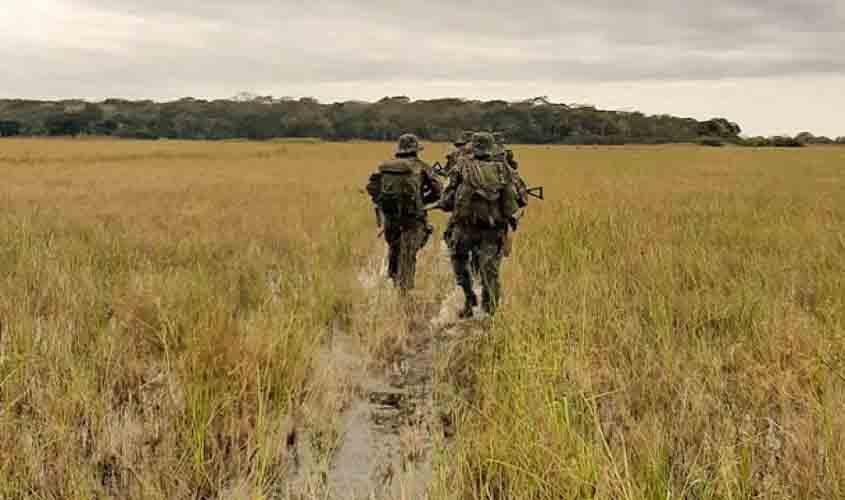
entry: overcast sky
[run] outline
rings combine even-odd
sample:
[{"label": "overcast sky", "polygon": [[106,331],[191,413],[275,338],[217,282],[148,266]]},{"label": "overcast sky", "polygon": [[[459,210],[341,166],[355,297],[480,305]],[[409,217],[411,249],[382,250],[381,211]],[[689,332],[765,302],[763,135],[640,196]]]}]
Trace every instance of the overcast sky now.
[{"label": "overcast sky", "polygon": [[686,0],[498,1],[313,0],[308,2],[277,0],[0,0],[0,97],[100,99],[110,97],[169,99],[183,97],[222,98],[244,91],[281,96],[313,96],[326,102],[354,99],[376,100],[386,95],[407,95],[413,98],[449,97],[518,99],[546,95],[555,101],[705,118],[722,115],[740,123],[747,134],[793,133],[804,130],[834,136],[845,134],[845,0]]}]

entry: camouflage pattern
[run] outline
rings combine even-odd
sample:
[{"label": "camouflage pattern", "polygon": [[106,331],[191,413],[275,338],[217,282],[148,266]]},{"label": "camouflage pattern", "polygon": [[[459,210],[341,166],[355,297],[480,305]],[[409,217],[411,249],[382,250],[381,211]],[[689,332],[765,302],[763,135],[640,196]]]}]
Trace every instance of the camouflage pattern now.
[{"label": "camouflage pattern", "polygon": [[494,147],[493,158],[497,161],[505,162],[506,158],[506,147],[504,141],[504,134],[500,132],[493,133],[494,141]]},{"label": "camouflage pattern", "polygon": [[[494,159],[504,163],[510,167],[514,185],[517,196],[517,203],[520,209],[526,207],[529,199],[528,188],[526,183],[518,171],[518,163],[515,159],[513,151],[507,148],[505,141],[505,135],[501,132],[495,132],[494,137],[496,144],[496,150],[494,155]],[[503,254],[504,259],[510,257],[512,250],[513,240],[509,232],[506,232],[504,237]]]},{"label": "camouflage pattern", "polygon": [[515,187],[518,196],[517,198],[520,209],[527,206],[529,197],[527,185],[518,171],[519,164],[515,159],[514,152],[506,147],[504,133],[497,132],[493,134],[496,143],[493,156],[496,161],[503,162],[511,168]]},{"label": "camouflage pattern", "polygon": [[405,155],[418,153],[424,149],[424,148],[419,142],[418,138],[413,134],[404,134],[398,139],[397,155]]},{"label": "camouflage pattern", "polygon": [[518,170],[518,164],[515,159],[513,151],[506,146],[504,133],[497,132],[493,134],[495,141],[494,159],[505,163],[514,170]]},{"label": "camouflage pattern", "polygon": [[403,292],[413,289],[415,285],[416,261],[417,254],[424,246],[433,229],[425,220],[410,219],[399,221],[387,221],[385,225],[384,237],[388,247],[388,275],[397,287]]},{"label": "camouflage pattern", "polygon": [[517,161],[515,159],[514,152],[510,149],[505,149],[505,161],[508,165],[508,166],[514,170],[518,170],[519,166]]},{"label": "camouflage pattern", "polygon": [[465,145],[457,147],[454,150],[447,154],[446,159],[447,160],[444,168],[447,174],[456,167],[459,162],[464,158],[471,156],[471,149]]},{"label": "camouflage pattern", "polygon": [[517,195],[517,202],[520,208],[527,206],[529,197],[528,193],[528,189],[527,185],[522,177],[516,169],[512,169],[512,175]]},{"label": "camouflage pattern", "polygon": [[[416,212],[396,217],[385,216],[383,222],[383,234],[388,247],[388,275],[403,293],[413,289],[415,283],[416,257],[419,250],[423,248],[433,230],[427,221],[427,212],[420,206]],[[423,149],[414,135],[406,134],[400,138],[395,158],[380,165],[378,171],[370,177],[367,190],[377,208],[379,199],[378,182],[373,181],[385,167],[396,168],[398,164],[413,170],[414,174],[420,176],[420,199],[423,205],[439,201],[442,193],[442,186],[431,171],[431,167],[415,155]]]},{"label": "camouflage pattern", "polygon": [[455,168],[459,161],[464,158],[472,155],[471,149],[468,145],[471,141],[473,133],[464,131],[454,141],[453,143],[455,147],[446,157],[446,163],[444,167],[445,172],[447,176],[450,171]]},{"label": "camouflage pattern", "polygon": [[453,144],[458,147],[463,146],[471,142],[473,134],[473,132],[465,131],[460,133],[458,137],[454,140]]},{"label": "camouflage pattern", "polygon": [[[473,158],[464,159],[450,175],[450,181],[441,203],[444,209],[452,212],[445,237],[450,249],[450,254],[457,285],[463,290],[465,297],[465,307],[460,316],[469,318],[472,314],[472,308],[478,301],[473,290],[473,267],[478,273],[482,287],[482,305],[489,314],[494,314],[502,296],[499,274],[500,265],[504,254],[509,222],[515,228],[515,216],[518,209],[516,202],[516,194],[510,169],[500,162],[493,161],[492,156],[495,141],[491,133],[474,134],[472,144]],[[483,222],[474,217],[464,217],[456,213],[456,206],[468,206],[458,199],[462,184],[473,169],[480,166],[486,169],[495,168],[501,178],[505,180],[504,185],[493,203],[503,218],[492,224]]]},{"label": "camouflage pattern", "polygon": [[493,155],[495,147],[495,141],[493,135],[489,133],[475,133],[472,138],[472,153],[474,157],[479,159],[488,158]]},{"label": "camouflage pattern", "polygon": [[480,278],[482,289],[482,305],[487,314],[494,314],[501,299],[502,293],[499,274],[503,254],[506,228],[485,228],[475,227],[459,224],[454,227],[451,245],[451,261],[457,285],[463,290],[465,298],[465,307],[462,313],[463,317],[471,316],[471,309],[479,302],[473,290],[473,269]]}]

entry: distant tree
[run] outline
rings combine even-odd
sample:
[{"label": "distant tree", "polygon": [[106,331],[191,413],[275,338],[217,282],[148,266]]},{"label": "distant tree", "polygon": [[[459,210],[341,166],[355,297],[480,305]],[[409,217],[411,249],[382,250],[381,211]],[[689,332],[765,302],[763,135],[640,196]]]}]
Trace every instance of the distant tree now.
[{"label": "distant tree", "polygon": [[20,135],[22,127],[20,123],[16,121],[9,120],[0,121],[0,137],[10,137]]},{"label": "distant tree", "polygon": [[725,142],[739,142],[739,126],[721,117],[704,122],[665,115],[649,116],[642,113],[600,110],[593,106],[571,106],[554,103],[544,96],[511,103],[503,100],[482,101],[453,98],[413,101],[406,96],[386,97],[374,103],[355,101],[325,105],[312,98],[276,98],[254,94],[242,94],[234,98],[209,101],[189,97],[162,103],[109,99],[100,104],[71,101],[52,102],[16,100],[0,100],[0,118],[20,122],[20,133],[60,135],[92,134],[125,137],[160,137],[184,139],[224,139],[238,137],[260,140],[276,137],[317,137],[334,140],[366,139],[373,140],[394,140],[405,132],[414,132],[425,140],[451,141],[461,130],[483,130],[504,132],[510,142],[527,143],[601,144],[695,142],[701,137],[715,137]]},{"label": "distant tree", "polygon": [[845,136],[841,136],[836,139],[836,144],[840,144],[845,145]]},{"label": "distant tree", "polygon": [[809,132],[802,132],[795,137],[795,140],[803,144],[822,145],[826,145],[833,144],[836,142],[834,140],[828,137],[824,136],[816,136]]},{"label": "distant tree", "polygon": [[808,132],[801,132],[795,136],[795,140],[803,144],[813,144],[815,137],[812,133]]},{"label": "distant tree", "polygon": [[789,148],[798,147],[803,147],[805,144],[794,138],[786,136],[777,136],[770,139],[770,143],[775,147],[785,147]]},{"label": "distant tree", "polygon": [[771,146],[772,142],[768,138],[760,136],[755,136],[757,137],[752,137],[745,139],[740,142],[741,145],[752,147],[764,147]]},{"label": "distant tree", "polygon": [[75,136],[80,134],[83,129],[83,124],[78,115],[74,114],[67,114],[62,112],[53,114],[47,117],[45,124],[46,129],[48,134],[52,136]]},{"label": "distant tree", "polygon": [[726,144],[724,142],[721,138],[715,137],[701,137],[698,142],[700,145],[712,147],[722,147]]},{"label": "distant tree", "polygon": [[723,118],[716,118],[700,123],[698,129],[699,135],[716,137],[729,138],[738,136],[741,132],[740,126]]},{"label": "distant tree", "polygon": [[109,136],[114,134],[119,127],[119,123],[114,120],[108,119],[103,121],[98,122],[91,127],[91,131],[96,135],[102,135]]},{"label": "distant tree", "polygon": [[74,106],[70,107],[70,111],[55,112],[49,115],[45,121],[45,127],[49,135],[58,136],[75,136],[84,133],[98,134],[98,130],[96,124],[102,120],[104,115],[102,109],[96,104],[85,103],[80,107]]}]

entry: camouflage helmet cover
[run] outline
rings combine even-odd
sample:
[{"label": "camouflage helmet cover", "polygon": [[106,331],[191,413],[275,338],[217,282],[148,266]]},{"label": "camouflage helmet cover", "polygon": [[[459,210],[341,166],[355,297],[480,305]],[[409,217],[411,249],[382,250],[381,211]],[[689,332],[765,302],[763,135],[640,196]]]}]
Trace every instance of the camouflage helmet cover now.
[{"label": "camouflage helmet cover", "polygon": [[415,135],[411,134],[405,134],[399,137],[397,151],[398,154],[408,154],[417,153],[423,150],[423,146],[419,143],[419,139]]},{"label": "camouflage helmet cover", "polygon": [[471,142],[473,137],[473,132],[467,131],[462,131],[457,137],[454,141],[453,144],[457,146],[462,146],[467,144]]},{"label": "camouflage helmet cover", "polygon": [[474,133],[472,139],[472,152],[474,157],[483,157],[492,155],[495,141],[492,134],[488,133]]}]

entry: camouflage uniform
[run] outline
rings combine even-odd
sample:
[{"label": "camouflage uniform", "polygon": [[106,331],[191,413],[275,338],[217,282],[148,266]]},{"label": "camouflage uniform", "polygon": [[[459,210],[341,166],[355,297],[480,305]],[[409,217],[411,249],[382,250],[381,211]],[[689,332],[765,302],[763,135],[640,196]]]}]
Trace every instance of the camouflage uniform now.
[{"label": "camouflage uniform", "polygon": [[469,145],[473,134],[470,132],[462,132],[454,142],[455,149],[448,154],[447,155],[447,162],[444,168],[448,174],[457,164],[462,158],[473,156]]},{"label": "camouflage uniform", "polygon": [[[462,160],[472,158],[472,152],[471,143],[474,133],[463,131],[453,142],[455,149],[447,155],[447,162],[444,168],[445,172],[449,175]],[[450,219],[444,232],[443,238],[446,243],[450,244],[454,226],[451,219]]]},{"label": "camouflage uniform", "polygon": [[496,143],[494,151],[494,159],[504,163],[511,168],[513,177],[518,197],[518,202],[521,209],[528,205],[528,190],[527,185],[521,176],[518,171],[519,166],[514,156],[513,150],[508,149],[504,141],[504,134],[497,132],[494,136]]},{"label": "camouflage uniform", "polygon": [[[477,258],[483,292],[482,304],[486,312],[493,315],[501,299],[499,271],[503,254],[505,237],[509,226],[516,228],[515,216],[518,209],[511,171],[504,163],[495,161],[492,156],[494,141],[491,134],[481,133],[473,137],[473,158],[461,161],[450,175],[450,182],[446,190],[442,204],[444,209],[453,213],[449,224],[454,228],[450,242],[451,258],[457,284],[465,293],[465,306],[460,317],[470,317],[478,300],[473,290],[473,278],[470,269],[471,256]],[[498,179],[495,193],[488,193],[487,200],[480,205],[475,204],[480,194],[472,194],[473,185],[470,181],[473,177],[482,178],[482,170],[488,176],[494,176]]]},{"label": "camouflage uniform", "polygon": [[[427,214],[423,205],[439,200],[442,193],[442,185],[435,179],[430,166],[418,158],[418,153],[423,149],[415,135],[407,134],[400,137],[396,157],[382,164],[379,168],[380,173],[396,170],[410,169],[418,178],[420,189],[417,202],[411,211],[395,217],[385,214],[383,222],[383,234],[388,247],[388,275],[403,292],[415,288],[416,255],[426,244],[433,229],[427,222]],[[379,173],[372,175],[366,189],[378,209],[380,205]]]}]

